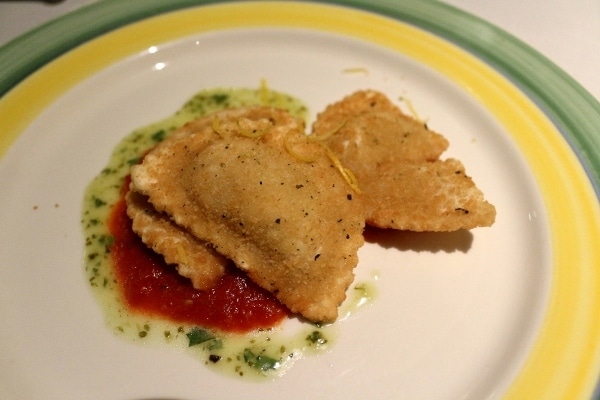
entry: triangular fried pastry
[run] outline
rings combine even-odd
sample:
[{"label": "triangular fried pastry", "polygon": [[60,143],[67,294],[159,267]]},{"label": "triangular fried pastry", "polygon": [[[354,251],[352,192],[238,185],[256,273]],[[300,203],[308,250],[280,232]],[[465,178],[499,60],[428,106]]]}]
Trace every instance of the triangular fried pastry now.
[{"label": "triangular fried pastry", "polygon": [[196,237],[209,243],[220,253],[229,258],[256,283],[272,293],[292,311],[312,321],[329,322],[337,319],[337,309],[353,279],[353,270],[358,261],[357,250],[363,244],[364,212],[362,202],[339,171],[323,147],[308,140],[304,132],[304,124],[285,111],[266,107],[250,107],[220,112],[189,124],[147,154],[141,164],[131,167],[132,190],[147,196],[156,210],[168,214],[173,221]]},{"label": "triangular fried pastry", "polygon": [[492,225],[495,219],[495,208],[485,200],[482,193],[465,173],[464,167],[456,160],[439,161],[439,157],[448,146],[447,140],[441,135],[428,129],[426,125],[404,114],[381,93],[373,91],[359,91],[329,106],[319,115],[313,125],[312,137],[329,147],[347,168],[353,171],[365,201],[366,223],[377,227],[419,231],[452,231]]},{"label": "triangular fried pastry", "polygon": [[379,180],[362,179],[360,184],[361,190],[369,194],[365,197],[366,207],[370,212],[366,221],[369,225],[381,228],[390,228],[402,230],[439,232],[493,225],[495,217],[495,208],[484,199],[483,194],[466,174],[461,162],[454,159],[429,162],[401,161],[394,164],[390,163],[373,167],[373,173]]},{"label": "triangular fried pastry", "polygon": [[329,106],[319,114],[312,127],[312,137],[326,142],[331,150],[340,157],[345,166],[357,173],[362,169],[369,170],[374,165],[399,160],[436,160],[448,148],[448,141],[441,135],[428,129],[425,124],[406,115],[384,95],[372,90],[356,92]]},{"label": "triangular fried pastry", "polygon": [[162,255],[167,263],[176,265],[179,274],[191,280],[193,287],[200,290],[205,290],[213,288],[224,274],[226,265],[230,264],[230,260],[222,256],[204,241],[199,240],[188,232],[172,222],[166,214],[157,212],[144,195],[131,191],[126,194],[127,214],[132,220],[132,228],[147,246],[151,248],[157,253]]}]

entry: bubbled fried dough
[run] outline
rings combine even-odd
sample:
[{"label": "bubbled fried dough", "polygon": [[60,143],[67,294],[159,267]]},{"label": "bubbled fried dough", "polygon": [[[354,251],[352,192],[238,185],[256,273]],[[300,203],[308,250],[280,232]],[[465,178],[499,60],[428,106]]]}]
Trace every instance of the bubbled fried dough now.
[{"label": "bubbled fried dough", "polygon": [[199,239],[209,242],[220,253],[229,258],[256,283],[272,293],[292,311],[312,321],[329,322],[337,319],[337,309],[353,279],[353,270],[358,261],[357,250],[363,243],[364,214],[362,203],[335,167],[323,148],[308,141],[303,131],[304,125],[284,111],[265,107],[250,107],[245,109],[217,113],[189,125],[146,155],[142,164],[132,167],[132,189],[147,196],[156,209],[169,215],[173,221]]},{"label": "bubbled fried dough", "polygon": [[495,207],[484,200],[483,194],[466,174],[462,162],[452,159],[429,162],[402,161],[395,164],[387,164],[374,167],[373,173],[379,177],[378,181],[362,180],[361,189],[369,195],[365,197],[366,207],[370,212],[367,217],[367,224],[381,228],[390,228],[402,230],[440,232],[474,228],[480,226],[491,226],[495,218]]},{"label": "bubbled fried dough", "polygon": [[495,219],[495,208],[484,197],[471,178],[465,175],[464,167],[456,160],[439,161],[440,156],[449,144],[443,136],[428,129],[423,123],[405,115],[382,94],[374,91],[359,91],[327,107],[317,118],[313,126],[312,135],[331,149],[339,158],[344,165],[354,172],[365,202],[366,223],[373,226],[403,230],[426,231],[452,231],[492,225]]},{"label": "bubbled fried dough", "polygon": [[399,160],[436,160],[448,148],[448,142],[442,135],[430,130],[422,123],[406,115],[384,95],[378,92],[370,90],[356,92],[329,106],[319,114],[312,127],[312,136],[324,141],[341,159],[344,164],[356,173],[368,170],[374,165]]},{"label": "bubbled fried dough", "polygon": [[126,195],[127,213],[132,220],[132,229],[142,240],[147,246],[163,256],[167,264],[175,264],[179,274],[191,280],[193,287],[200,290],[205,290],[213,288],[225,273],[225,269],[230,261],[218,253],[204,241],[198,239],[185,230],[173,223],[166,214],[157,212],[146,197],[136,192],[131,191]]}]

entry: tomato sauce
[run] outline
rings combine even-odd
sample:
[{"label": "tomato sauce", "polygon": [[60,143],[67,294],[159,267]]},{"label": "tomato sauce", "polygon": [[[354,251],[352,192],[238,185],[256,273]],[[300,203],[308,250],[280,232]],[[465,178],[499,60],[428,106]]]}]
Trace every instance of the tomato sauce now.
[{"label": "tomato sauce", "polygon": [[[163,258],[149,249],[133,231],[131,219],[127,216],[124,196],[127,190],[123,190],[122,196],[111,212],[108,223],[110,231],[114,238],[110,250],[115,274],[124,300],[128,307],[135,311],[168,319],[177,323],[185,323],[228,332],[243,333],[262,328],[266,329],[277,325],[289,314],[288,310],[269,293],[256,285],[245,274],[234,267],[229,268],[227,273],[213,289],[204,291],[194,289],[190,281],[177,273],[174,266],[166,264]],[[123,187],[128,187],[128,181]]]}]

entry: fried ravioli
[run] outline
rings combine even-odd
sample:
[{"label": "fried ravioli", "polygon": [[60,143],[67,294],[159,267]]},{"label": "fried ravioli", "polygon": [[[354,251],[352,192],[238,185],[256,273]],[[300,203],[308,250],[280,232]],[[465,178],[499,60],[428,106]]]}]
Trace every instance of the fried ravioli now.
[{"label": "fried ravioli", "polygon": [[342,162],[356,173],[365,174],[375,165],[399,160],[426,161],[436,160],[448,148],[448,141],[441,135],[428,129],[424,124],[404,114],[383,94],[372,90],[356,92],[335,103],[328,106],[323,112],[319,113],[312,127],[312,137],[324,140],[333,152],[339,156]]},{"label": "fried ravioli", "polygon": [[456,160],[439,161],[439,156],[448,148],[448,142],[443,136],[428,129],[425,124],[405,115],[382,94],[375,91],[359,91],[329,106],[317,117],[312,130],[313,137],[321,141],[335,153],[344,165],[354,172],[365,201],[366,211],[366,223],[377,227],[419,231],[452,231],[492,225],[495,219],[495,207],[485,200],[482,193],[465,173],[464,167]]},{"label": "fried ravioli", "polygon": [[339,172],[323,147],[308,140],[304,133],[304,124],[284,111],[266,107],[249,107],[217,113],[188,124],[147,154],[141,164],[131,168],[132,190],[146,196],[157,211],[168,214],[171,220],[195,237],[210,244],[221,254],[230,259],[256,283],[272,293],[293,312],[315,322],[331,322],[337,318],[337,308],[344,299],[346,290],[353,279],[353,270],[358,261],[357,250],[363,244],[364,212],[362,201]]},{"label": "fried ravioli", "polygon": [[157,212],[144,195],[131,191],[126,195],[127,213],[132,220],[132,228],[145,244],[157,253],[162,255],[167,263],[176,265],[179,274],[191,280],[193,287],[200,290],[210,289],[216,285],[225,272],[225,267],[231,263],[228,259],[220,255],[207,243],[198,239],[172,222],[166,214]]},{"label": "fried ravioli", "polygon": [[495,216],[495,208],[485,201],[481,192],[467,175],[461,162],[454,159],[448,159],[429,162],[405,161],[394,164],[385,164],[374,167],[373,174],[378,175],[379,181],[365,180],[359,186],[369,196],[365,196],[366,207],[370,212],[368,223],[379,228],[390,228],[404,230],[438,232],[466,229],[493,223]]}]

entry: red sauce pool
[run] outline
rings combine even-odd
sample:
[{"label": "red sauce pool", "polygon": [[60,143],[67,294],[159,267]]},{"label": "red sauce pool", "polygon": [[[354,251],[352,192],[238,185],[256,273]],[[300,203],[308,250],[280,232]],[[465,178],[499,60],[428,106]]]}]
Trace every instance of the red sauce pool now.
[{"label": "red sauce pool", "polygon": [[[187,323],[206,328],[230,332],[243,333],[262,328],[270,328],[280,323],[290,313],[271,294],[256,285],[235,267],[231,267],[215,288],[207,291],[201,291],[194,289],[189,280],[180,276],[172,265],[167,265],[162,257],[150,250],[132,230],[130,218],[126,215],[126,206],[124,198],[125,189],[120,200],[111,211],[108,223],[114,241],[110,249],[115,275],[125,302],[132,311],[159,316],[177,323]],[[124,186],[128,187],[128,180]]]}]

